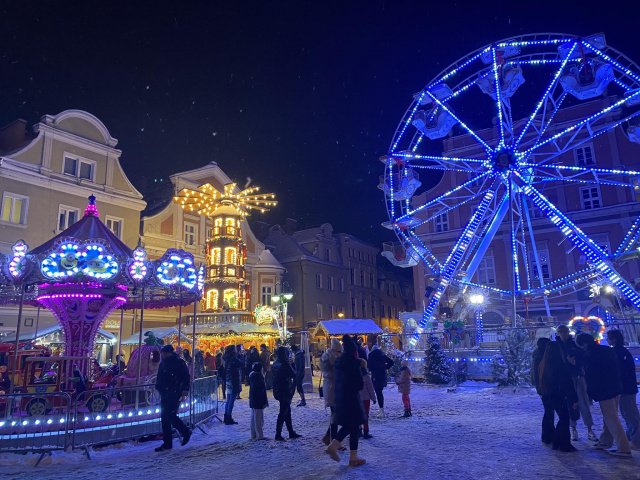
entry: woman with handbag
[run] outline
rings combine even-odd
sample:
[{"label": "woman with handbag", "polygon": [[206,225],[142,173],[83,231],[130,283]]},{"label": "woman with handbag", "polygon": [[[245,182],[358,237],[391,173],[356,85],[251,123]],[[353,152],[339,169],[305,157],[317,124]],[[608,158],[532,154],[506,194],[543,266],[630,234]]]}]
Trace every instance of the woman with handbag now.
[{"label": "woman with handbag", "polygon": [[556,342],[549,342],[539,367],[539,390],[544,402],[548,401],[553,407],[558,416],[558,421],[553,432],[553,439],[551,445],[553,449],[565,452],[573,452],[577,450],[572,446],[569,426],[571,418],[577,420],[580,414],[578,408],[578,397],[574,387],[569,368],[563,356],[561,346]]}]

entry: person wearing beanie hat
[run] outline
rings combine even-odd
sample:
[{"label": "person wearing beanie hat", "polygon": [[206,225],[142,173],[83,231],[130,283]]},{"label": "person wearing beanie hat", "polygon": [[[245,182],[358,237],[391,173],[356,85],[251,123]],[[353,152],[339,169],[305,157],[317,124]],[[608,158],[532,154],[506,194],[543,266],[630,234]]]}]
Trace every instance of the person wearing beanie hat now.
[{"label": "person wearing beanie hat", "polygon": [[408,367],[409,363],[407,359],[403,359],[401,363],[400,375],[396,379],[396,383],[398,386],[398,392],[402,394],[402,400],[404,407],[404,413],[403,418],[412,417],[411,408],[410,398],[411,382],[411,371]]},{"label": "person wearing beanie hat", "polygon": [[177,415],[180,403],[185,400],[189,392],[191,378],[186,363],[174,351],[173,346],[169,344],[161,348],[162,360],[158,370],[155,388],[159,392],[161,399],[161,420],[163,435],[163,443],[154,450],[158,452],[172,448],[172,426],[176,428],[182,437],[181,445],[185,446],[191,438],[191,431]]}]

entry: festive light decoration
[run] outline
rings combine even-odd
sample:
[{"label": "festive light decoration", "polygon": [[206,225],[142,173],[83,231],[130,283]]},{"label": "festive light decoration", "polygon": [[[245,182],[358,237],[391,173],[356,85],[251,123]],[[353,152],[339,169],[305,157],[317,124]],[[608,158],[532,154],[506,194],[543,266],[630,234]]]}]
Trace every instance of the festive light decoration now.
[{"label": "festive light decoration", "polygon": [[148,269],[145,262],[147,254],[140,246],[133,251],[133,260],[129,267],[129,274],[134,281],[140,282],[146,279],[148,273]]},{"label": "festive light decoration", "polygon": [[28,250],[28,246],[21,239],[17,243],[12,246],[13,255],[9,263],[9,274],[15,279],[22,277],[25,273],[27,265],[27,261],[25,257]]},{"label": "festive light decoration", "polygon": [[197,271],[194,265],[192,254],[175,250],[170,250],[157,262],[156,273],[157,278],[164,286],[182,286],[189,290],[193,290],[197,282]]},{"label": "festive light decoration", "polygon": [[96,198],[93,194],[89,197],[89,201],[86,207],[84,212],[84,216],[92,216],[99,217],[99,214],[96,203]]},{"label": "festive light decoration", "polygon": [[576,316],[570,320],[568,326],[574,335],[581,333],[590,333],[599,344],[602,339],[606,328],[605,322],[600,317],[594,316],[585,317],[581,316]]},{"label": "festive light decoration", "polygon": [[[498,42],[467,55],[437,76],[417,95],[400,122],[384,164],[384,189],[390,221],[387,225],[394,230],[405,248],[412,250],[434,281],[428,288],[423,317],[410,344],[415,344],[449,286],[455,285],[462,296],[469,286],[482,288],[484,293],[502,301],[509,296],[521,294],[546,300],[549,295],[560,295],[599,279],[640,309],[640,296],[617,272],[608,255],[540,192],[539,185],[567,182],[608,188],[636,188],[640,172],[616,168],[575,165],[572,154],[569,164],[563,163],[572,150],[640,116],[640,68],[623,55],[609,47],[601,34],[585,38],[555,34],[533,34]],[[545,279],[540,271],[541,263],[532,222],[549,222],[587,258],[588,267],[558,279]],[[511,289],[501,289],[471,281],[482,259],[506,218],[509,218]],[[443,215],[475,203],[478,208],[463,228],[444,262],[436,258],[421,240],[425,225]],[[419,168],[441,171],[453,177],[451,190],[431,196],[428,191],[419,202],[408,200],[393,183],[404,172]],[[426,149],[428,124],[437,120],[437,112],[445,112],[455,120],[457,132],[465,140],[458,144],[466,152],[458,156],[432,155]],[[454,112],[450,101],[464,102],[473,84],[479,86],[493,102],[495,124],[488,122],[475,128],[459,113]],[[511,120],[511,101],[525,74],[531,92],[537,86],[540,95],[525,118],[518,122]],[[604,101],[582,117],[556,119],[568,94],[574,102],[600,96],[606,87],[612,101]],[[616,257],[636,249],[640,236],[640,218],[635,222],[616,252]],[[624,114],[613,118],[611,114],[623,108]]]},{"label": "festive light decoration", "polygon": [[59,246],[57,250],[49,254],[42,262],[41,271],[44,276],[51,279],[87,276],[102,280],[112,279],[118,272],[119,267],[113,256],[105,246],[91,242],[86,243],[80,242],[64,241]]},{"label": "festive light decoration", "polygon": [[274,194],[257,194],[259,187],[246,188],[238,193],[234,193],[238,184],[232,183],[224,186],[223,192],[219,191],[209,184],[205,184],[200,186],[198,191],[187,189],[181,190],[178,195],[174,197],[174,201],[180,205],[184,210],[195,212],[201,215],[212,216],[221,206],[226,205],[233,207],[239,216],[243,217],[248,215],[250,210],[257,210],[263,213],[269,210],[269,207],[277,205]]}]

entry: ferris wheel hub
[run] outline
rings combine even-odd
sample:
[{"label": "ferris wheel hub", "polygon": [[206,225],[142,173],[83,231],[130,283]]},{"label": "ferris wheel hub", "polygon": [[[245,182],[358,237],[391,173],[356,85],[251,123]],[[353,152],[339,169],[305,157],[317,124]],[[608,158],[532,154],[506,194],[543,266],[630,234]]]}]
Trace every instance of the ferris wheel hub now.
[{"label": "ferris wheel hub", "polygon": [[503,147],[492,152],[489,159],[489,163],[495,172],[500,173],[504,173],[511,170],[518,170],[518,163],[516,154],[511,148]]}]

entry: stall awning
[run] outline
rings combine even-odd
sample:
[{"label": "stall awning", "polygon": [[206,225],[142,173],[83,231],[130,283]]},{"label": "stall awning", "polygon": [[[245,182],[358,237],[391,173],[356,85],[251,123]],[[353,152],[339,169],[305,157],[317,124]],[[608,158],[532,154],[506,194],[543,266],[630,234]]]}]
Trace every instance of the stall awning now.
[{"label": "stall awning", "polygon": [[262,335],[279,336],[280,333],[278,329],[275,325],[259,325],[248,322],[235,322],[233,323],[226,323],[204,324],[196,325],[196,335],[201,336],[220,336],[224,335],[235,334],[240,336],[253,334],[254,335]]},{"label": "stall awning", "polygon": [[[38,331],[35,340],[41,339],[44,337],[57,333],[62,337],[64,333],[59,325],[52,325]],[[108,331],[102,329],[98,329],[98,333],[96,339],[97,344],[115,343],[116,337]],[[34,332],[27,333],[21,333],[19,340],[20,342],[34,340]],[[15,342],[15,332],[10,336],[9,336],[2,340],[7,343]],[[62,343],[65,341],[61,340],[54,343]]]},{"label": "stall awning", "polygon": [[[177,337],[179,332],[177,328],[173,327],[157,327],[155,328],[149,328],[143,330],[143,344],[145,339],[144,333],[150,331],[154,334],[156,338],[161,339],[165,339],[163,338],[173,336]],[[136,332],[135,334],[120,343],[123,345],[138,345],[139,341],[139,332]],[[182,340],[191,344],[191,340],[184,333],[191,333],[191,329],[186,330],[184,328],[181,336]]]},{"label": "stall awning", "polygon": [[336,319],[334,320],[320,321],[313,333],[314,337],[320,333],[328,336],[355,335],[382,334],[383,332],[381,328],[371,319]]}]

